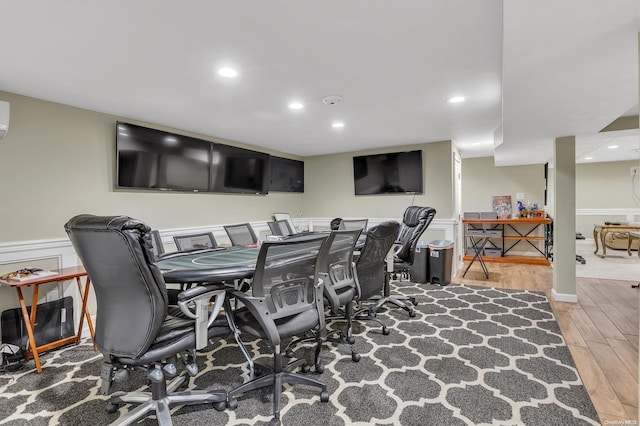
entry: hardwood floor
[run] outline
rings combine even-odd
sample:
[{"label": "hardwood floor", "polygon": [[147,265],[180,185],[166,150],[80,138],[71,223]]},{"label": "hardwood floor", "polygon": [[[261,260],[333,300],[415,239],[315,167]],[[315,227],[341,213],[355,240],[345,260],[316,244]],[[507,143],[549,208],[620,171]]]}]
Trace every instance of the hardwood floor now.
[{"label": "hardwood floor", "polygon": [[464,278],[461,269],[454,281],[461,284],[541,291],[546,293],[581,377],[603,424],[637,424],[639,399],[638,386],[640,289],[630,287],[636,281],[623,281],[586,278],[577,278],[577,304],[554,301],[551,296],[552,280],[552,270],[550,266],[493,263],[489,265],[489,279],[485,278],[479,265],[474,263]]}]

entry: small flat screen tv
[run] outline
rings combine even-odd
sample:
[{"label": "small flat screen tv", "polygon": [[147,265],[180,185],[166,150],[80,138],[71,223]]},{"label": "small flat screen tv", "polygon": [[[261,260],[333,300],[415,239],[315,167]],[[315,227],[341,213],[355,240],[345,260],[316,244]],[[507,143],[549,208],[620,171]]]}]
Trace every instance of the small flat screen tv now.
[{"label": "small flat screen tv", "polygon": [[423,183],[422,150],[359,156],[353,157],[355,195],[388,194],[400,194],[404,193],[419,194],[423,193]]},{"label": "small flat screen tv", "polygon": [[209,190],[211,155],[211,143],[207,141],[148,128],[132,124],[118,122],[116,127],[117,165],[117,188],[125,188],[188,191],[196,192]]},{"label": "small flat screen tv", "polygon": [[269,192],[304,192],[304,162],[296,160],[273,156],[271,156],[270,159],[269,182]]}]

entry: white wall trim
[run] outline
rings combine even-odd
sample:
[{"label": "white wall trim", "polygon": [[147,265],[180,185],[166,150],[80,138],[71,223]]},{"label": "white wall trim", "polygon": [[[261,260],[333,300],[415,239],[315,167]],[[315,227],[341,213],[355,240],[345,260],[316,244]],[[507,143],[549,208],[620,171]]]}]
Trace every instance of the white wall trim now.
[{"label": "white wall trim", "polygon": [[551,293],[554,300],[560,302],[576,303],[578,302],[577,295],[575,294],[571,294],[557,293],[555,288],[552,288]]},{"label": "white wall trim", "polygon": [[617,215],[621,216],[626,215],[640,215],[640,208],[601,208],[597,209],[576,209],[576,215],[581,216],[598,216]]}]

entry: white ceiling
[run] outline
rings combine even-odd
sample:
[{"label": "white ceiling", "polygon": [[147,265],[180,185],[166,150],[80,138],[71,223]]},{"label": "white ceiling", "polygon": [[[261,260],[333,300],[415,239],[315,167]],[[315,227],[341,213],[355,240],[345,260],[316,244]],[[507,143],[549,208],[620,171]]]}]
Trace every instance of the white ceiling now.
[{"label": "white ceiling", "polygon": [[[495,155],[497,165],[545,163],[551,156],[552,141],[558,136],[577,135],[577,154],[602,142],[594,133],[638,105],[638,50],[639,12],[637,0],[511,0],[503,2],[499,0],[358,0],[236,1],[202,0],[179,2],[170,0],[104,1],[0,0],[0,90],[26,95],[301,156],[306,156],[452,139],[464,157]],[[632,147],[619,150],[624,159],[638,158],[638,130],[618,136]],[[226,64],[238,69],[236,79],[223,79],[215,71]],[[327,95],[341,95],[344,101],[331,107],[321,101]],[[304,103],[305,109],[293,112],[287,106],[292,99]],[[501,127],[504,141],[494,149],[494,132]],[[468,101],[458,104],[446,103],[452,95],[464,95]],[[341,130],[329,126],[336,119],[346,123]]]}]

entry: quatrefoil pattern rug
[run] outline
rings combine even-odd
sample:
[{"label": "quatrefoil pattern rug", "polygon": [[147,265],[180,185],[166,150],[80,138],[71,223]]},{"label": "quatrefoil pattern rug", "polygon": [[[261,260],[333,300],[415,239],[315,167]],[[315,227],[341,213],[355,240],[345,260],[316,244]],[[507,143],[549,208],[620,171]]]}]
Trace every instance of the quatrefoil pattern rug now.
[{"label": "quatrefoil pattern rug", "polygon": [[[303,386],[286,387],[282,396],[282,425],[483,425],[547,425],[552,424],[599,425],[597,414],[581,381],[546,298],[542,293],[455,285],[443,287],[408,283],[394,283],[397,290],[416,295],[419,302],[414,319],[398,308],[385,309],[377,315],[392,331],[385,337],[375,323],[355,326],[355,348],[361,355],[360,362],[352,362],[348,347],[331,345],[323,352],[324,372],[316,376],[327,384],[330,395],[329,403],[320,403],[318,390]],[[99,393],[101,358],[88,343],[45,354],[42,374],[35,374],[31,361],[23,371],[0,374],[0,420],[0,425],[107,425],[120,415],[105,413],[105,397]],[[269,392],[254,391],[238,397],[238,409],[219,412],[207,406],[176,407],[173,411],[174,425],[226,425],[263,424],[271,418],[273,395]],[[190,384],[199,389],[231,389],[246,379],[247,369],[237,345],[230,339],[219,342],[198,358],[201,372]],[[146,387],[143,373],[123,383],[115,383],[114,390],[129,390]],[[268,351],[259,341],[246,345],[255,356]],[[310,357],[311,349],[301,348],[295,355]],[[157,424],[152,417],[142,424]],[[120,414],[133,407],[122,406]]]}]

